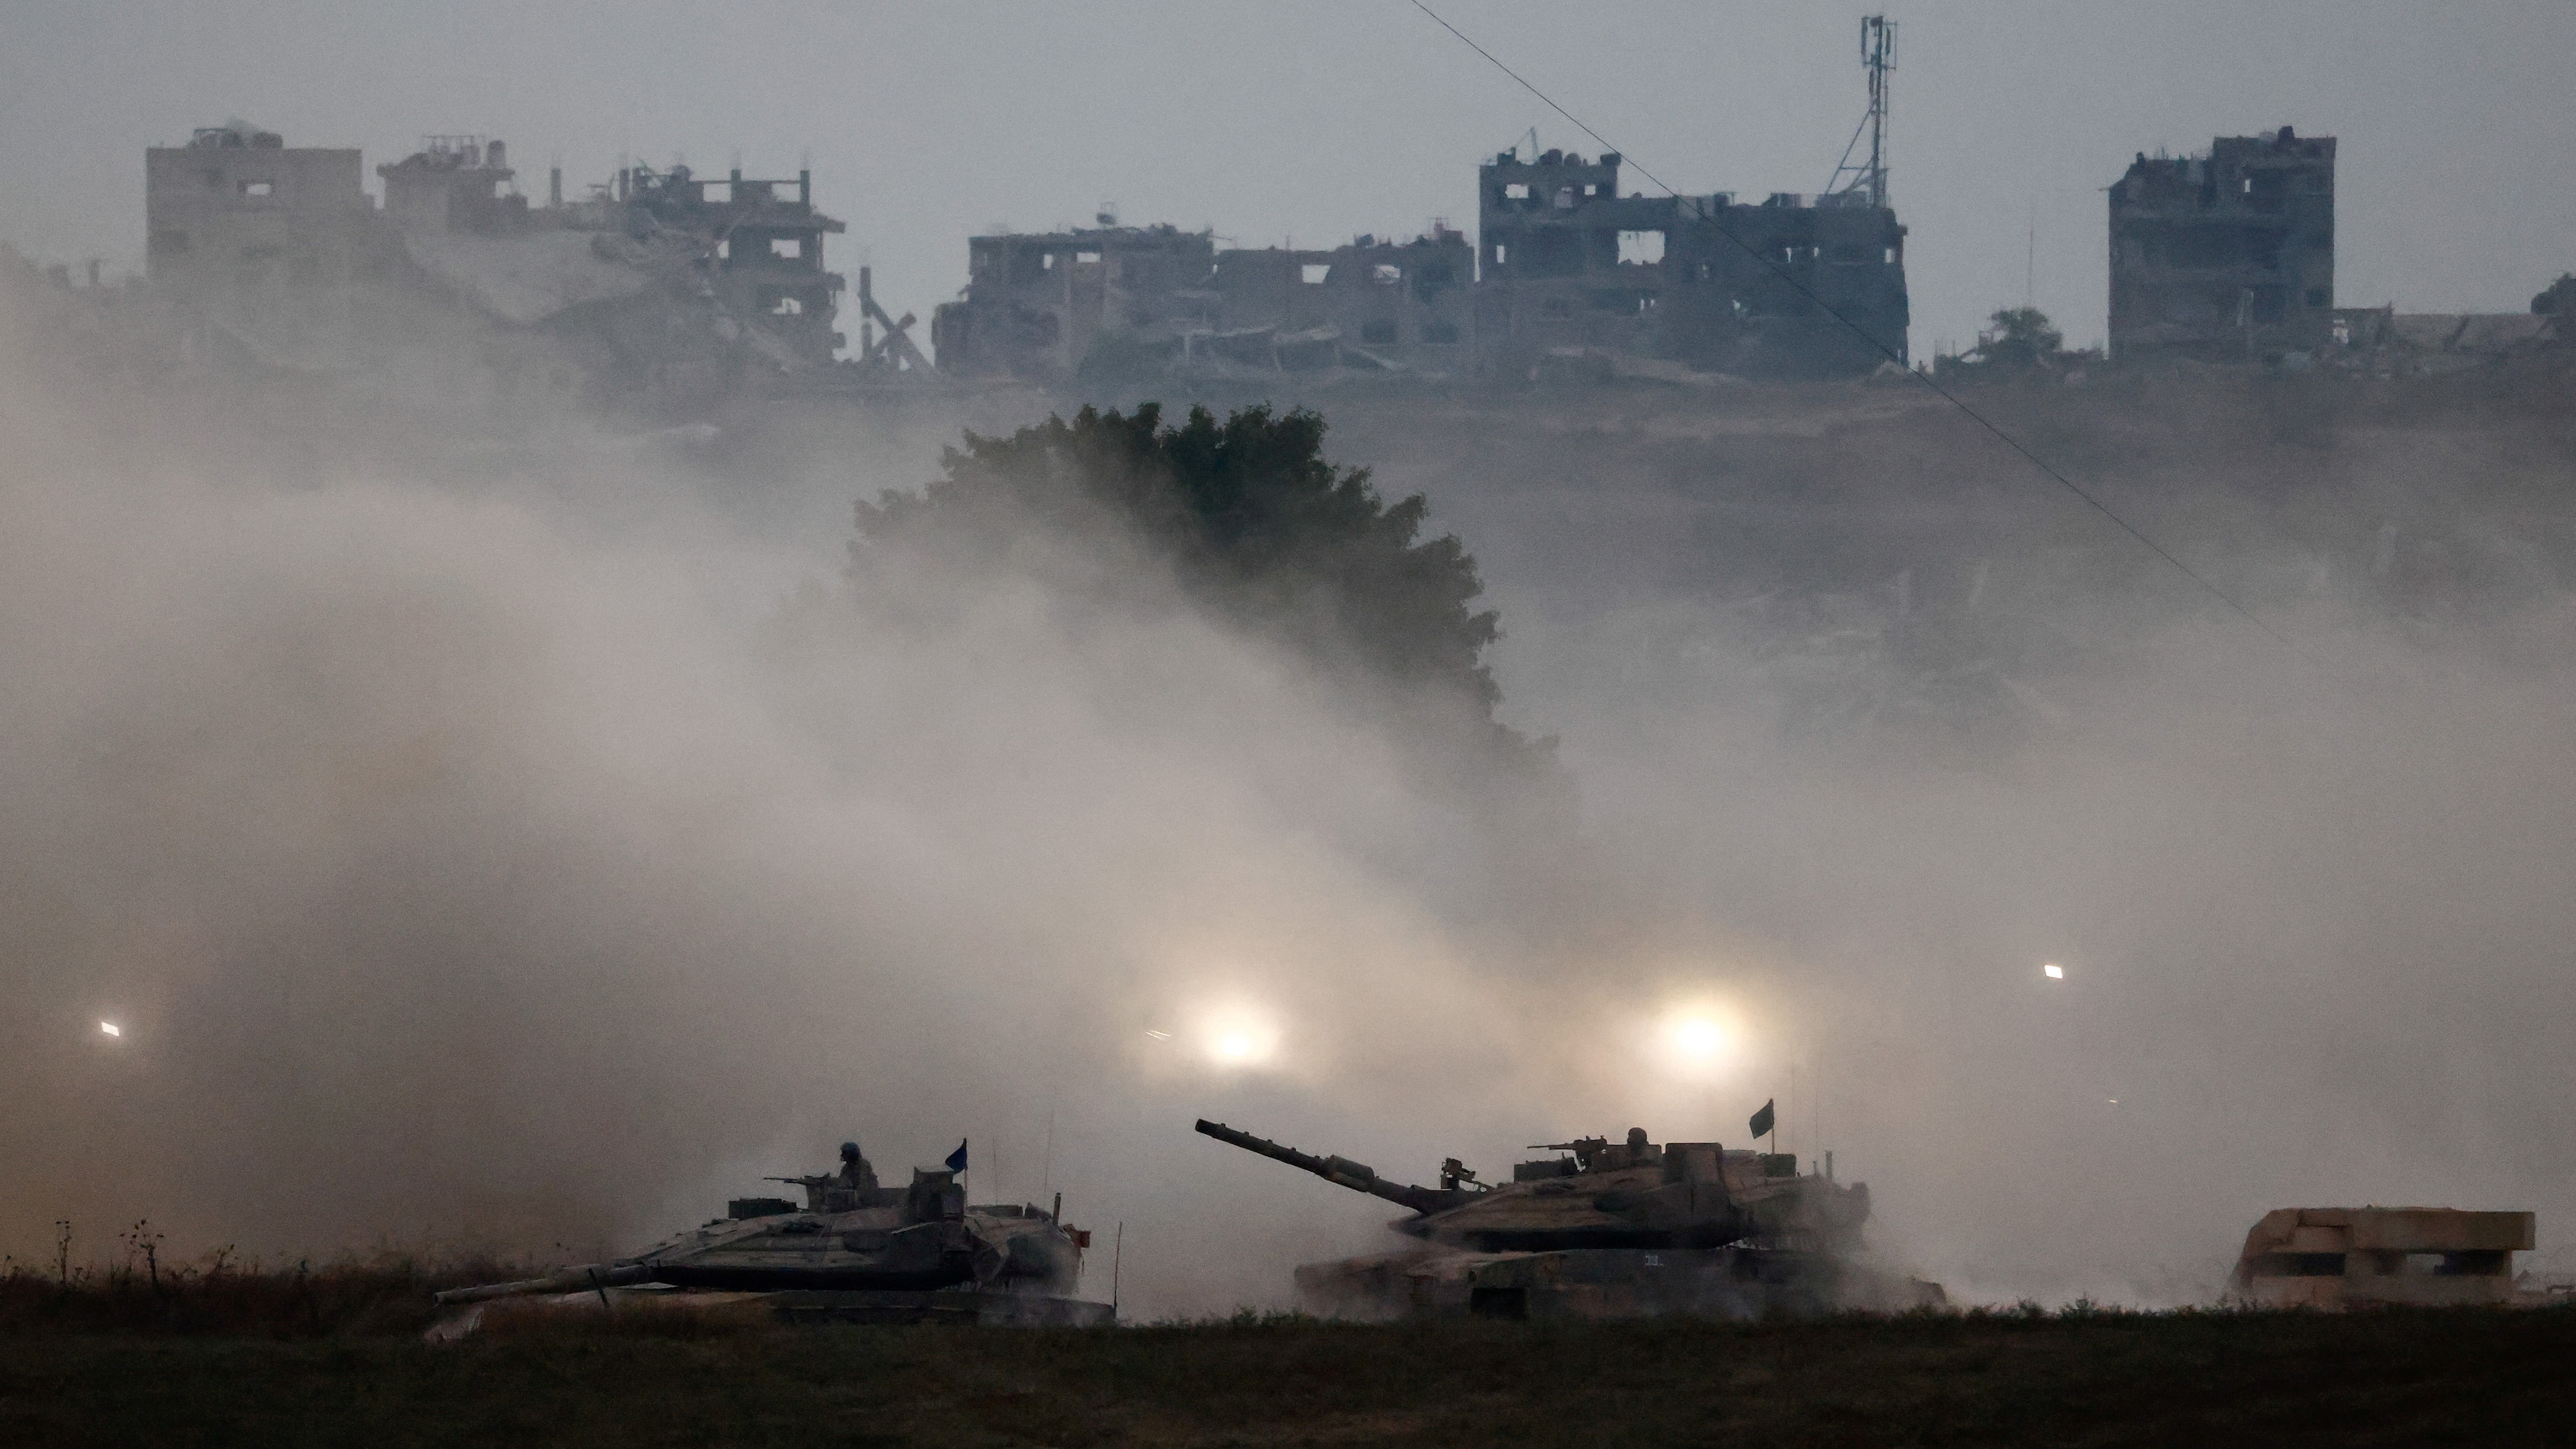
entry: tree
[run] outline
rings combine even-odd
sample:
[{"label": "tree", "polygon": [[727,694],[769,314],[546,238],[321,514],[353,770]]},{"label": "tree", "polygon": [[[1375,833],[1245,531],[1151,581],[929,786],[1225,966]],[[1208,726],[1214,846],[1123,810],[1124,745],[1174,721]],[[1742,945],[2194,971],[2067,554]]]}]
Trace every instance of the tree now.
[{"label": "tree", "polygon": [[1984,363],[2007,369],[2036,368],[2051,363],[2063,348],[2063,335],[2043,312],[2033,306],[1999,310],[1991,315],[1989,328],[1981,334],[1976,356]]},{"label": "tree", "polygon": [[1016,532],[1052,528],[1077,538],[1106,520],[1165,560],[1190,594],[1238,626],[1286,640],[1328,668],[1357,671],[1384,683],[1461,694],[1489,727],[1500,694],[1482,654],[1500,635],[1497,612],[1473,608],[1482,586],[1473,559],[1455,536],[1421,539],[1428,503],[1417,494],[1386,504],[1365,468],[1337,468],[1321,456],[1326,424],[1314,411],[1247,407],[1221,421],[1195,405],[1178,427],[1164,425],[1159,404],[1143,403],[1127,414],[1085,406],[1069,423],[1058,416],[1003,438],[966,434],[962,446],[943,450],[942,476],[917,494],[891,491],[858,506],[853,571],[865,569],[869,544],[922,541],[992,557]]}]

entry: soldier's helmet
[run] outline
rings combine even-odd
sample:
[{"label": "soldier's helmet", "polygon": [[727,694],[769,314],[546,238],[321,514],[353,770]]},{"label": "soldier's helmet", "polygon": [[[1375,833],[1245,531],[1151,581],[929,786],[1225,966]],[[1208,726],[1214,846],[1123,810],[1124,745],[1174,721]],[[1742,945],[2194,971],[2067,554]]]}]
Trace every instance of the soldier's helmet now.
[{"label": "soldier's helmet", "polygon": [[845,1161],[853,1161],[859,1159],[861,1155],[859,1146],[854,1142],[844,1142],[840,1149],[840,1158]]}]

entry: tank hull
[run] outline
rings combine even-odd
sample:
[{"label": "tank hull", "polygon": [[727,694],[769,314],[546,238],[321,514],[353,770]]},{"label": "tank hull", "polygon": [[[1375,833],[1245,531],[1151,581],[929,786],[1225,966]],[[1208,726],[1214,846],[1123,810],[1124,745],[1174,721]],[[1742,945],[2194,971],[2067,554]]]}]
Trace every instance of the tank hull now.
[{"label": "tank hull", "polygon": [[938,1324],[995,1327],[1108,1327],[1117,1322],[1113,1305],[1045,1294],[981,1291],[969,1286],[920,1291],[870,1289],[753,1291],[677,1288],[656,1284],[520,1297],[470,1304],[436,1322],[423,1336],[430,1342],[453,1342],[481,1333],[497,1324],[579,1319],[606,1314],[679,1314],[744,1323],[771,1322],[793,1326]]},{"label": "tank hull", "polygon": [[1709,1249],[1581,1248],[1524,1252],[1477,1252],[1435,1248],[1303,1265],[1294,1274],[1302,1308],[1326,1316],[1384,1320],[1483,1317],[1514,1319],[1613,1319],[1676,1316],[1734,1320],[1815,1316],[1842,1311],[1890,1312],[1943,1306],[1947,1299],[1938,1285],[1884,1272],[1842,1257],[1795,1250],[1732,1246]]}]

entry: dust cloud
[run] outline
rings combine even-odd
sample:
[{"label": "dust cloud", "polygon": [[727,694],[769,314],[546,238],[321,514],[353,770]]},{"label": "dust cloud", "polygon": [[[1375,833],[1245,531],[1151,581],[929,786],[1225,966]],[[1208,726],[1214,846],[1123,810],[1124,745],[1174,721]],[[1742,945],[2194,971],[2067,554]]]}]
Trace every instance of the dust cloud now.
[{"label": "dust cloud", "polygon": [[[2243,1230],[2266,1207],[2359,1200],[2539,1208],[2547,1247],[2571,1201],[2568,1058],[2571,660],[2555,504],[2522,484],[2567,460],[2469,444],[2296,443],[2320,474],[2298,490],[2209,475],[2190,451],[2100,467],[2293,643],[2278,647],[1931,418],[1856,389],[1846,415],[1696,432],[1688,408],[1330,405],[1332,454],[1432,503],[1478,554],[1509,634],[1497,657],[1508,720],[1556,746],[1577,819],[1437,786],[1419,740],[1296,659],[1211,624],[1112,540],[1038,540],[1010,569],[926,588],[921,609],[861,610],[841,590],[850,500],[927,481],[954,427],[1035,420],[1035,398],[867,429],[791,418],[640,437],[568,417],[510,421],[284,382],[78,372],[53,359],[44,297],[16,280],[1,297],[0,875],[0,1247],[34,1258],[69,1218],[81,1257],[146,1217],[182,1252],[230,1244],[273,1260],[388,1244],[582,1256],[636,1247],[857,1139],[891,1173],[971,1141],[975,1200],[1041,1200],[1100,1232],[1084,1286],[1142,1315],[1284,1303],[1294,1262],[1382,1244],[1386,1207],[1190,1134],[1201,1115],[1423,1181],[1444,1154],[1498,1170],[1526,1143],[1626,1128],[1740,1144],[1748,1112],[1779,1096],[1784,1145],[1872,1183],[1887,1252],[1976,1296],[2186,1301],[2211,1291]],[[1061,586],[1068,567],[1127,575],[1118,609],[1086,609]],[[1726,1050],[1712,1067],[1672,1058],[1668,1027],[1714,1022]]]}]

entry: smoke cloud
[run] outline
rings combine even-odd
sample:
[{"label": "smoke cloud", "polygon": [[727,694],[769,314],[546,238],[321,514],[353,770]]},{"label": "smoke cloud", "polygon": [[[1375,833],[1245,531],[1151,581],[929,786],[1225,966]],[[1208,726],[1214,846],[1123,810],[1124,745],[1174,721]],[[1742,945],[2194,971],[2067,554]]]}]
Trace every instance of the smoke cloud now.
[{"label": "smoke cloud", "polygon": [[[1337,460],[1376,465],[1484,560],[1507,719],[1554,737],[1574,817],[1498,788],[1486,795],[1425,770],[1442,741],[1409,736],[1346,678],[1209,620],[1112,539],[1042,537],[1005,567],[863,609],[841,590],[850,500],[928,479],[938,444],[1033,399],[874,428],[788,414],[691,437],[514,422],[279,382],[74,366],[46,294],[13,279],[0,297],[0,1246],[31,1257],[67,1217],[80,1255],[148,1216],[186,1251],[223,1244],[280,1258],[382,1243],[629,1251],[857,1138],[889,1173],[971,1141],[978,1201],[1063,1194],[1077,1223],[1124,1228],[1120,1287],[1147,1314],[1285,1301],[1293,1263],[1383,1244],[1384,1205],[1195,1137],[1196,1115],[1426,1181],[1442,1155],[1494,1170],[1529,1142],[1644,1127],[1741,1145],[1746,1114],[1781,1098],[1783,1145],[1871,1181],[1889,1253],[1968,1294],[2182,1301],[2213,1289],[2243,1231],[2266,1208],[2349,1200],[2572,1209],[2566,454],[2542,423],[2507,420],[2469,439],[2238,416],[2122,443],[2116,408],[2066,418],[2058,445],[2293,641],[2283,650],[1950,422],[1871,390],[1720,405],[1575,400],[1468,415],[1451,406],[1326,404]],[[1084,608],[1067,570],[1128,580],[1116,609]],[[1715,1031],[1713,1063],[1669,1051],[1677,1020]]]}]

